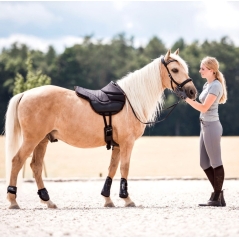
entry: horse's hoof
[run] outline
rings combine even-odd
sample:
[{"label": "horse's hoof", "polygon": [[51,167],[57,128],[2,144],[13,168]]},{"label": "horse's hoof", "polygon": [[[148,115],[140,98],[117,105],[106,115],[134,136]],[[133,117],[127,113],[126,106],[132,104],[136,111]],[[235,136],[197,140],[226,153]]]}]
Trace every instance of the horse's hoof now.
[{"label": "horse's hoof", "polygon": [[105,204],[104,207],[115,207],[115,205],[111,202],[112,203]]},{"label": "horse's hoof", "polygon": [[20,207],[16,204],[14,205],[12,205],[8,208],[11,209],[20,209]]},{"label": "horse's hoof", "polygon": [[135,203],[133,202],[130,203],[124,206],[127,207],[136,207]]},{"label": "horse's hoof", "polygon": [[48,208],[56,209],[58,207],[54,204],[48,204],[48,206],[47,204]]},{"label": "horse's hoof", "polygon": [[106,200],[105,201],[104,207],[115,207],[115,206],[112,201],[110,197],[106,197],[104,196],[102,197]]},{"label": "horse's hoof", "polygon": [[40,200],[41,203],[46,204],[48,208],[56,209],[58,207],[50,200],[46,201]]}]

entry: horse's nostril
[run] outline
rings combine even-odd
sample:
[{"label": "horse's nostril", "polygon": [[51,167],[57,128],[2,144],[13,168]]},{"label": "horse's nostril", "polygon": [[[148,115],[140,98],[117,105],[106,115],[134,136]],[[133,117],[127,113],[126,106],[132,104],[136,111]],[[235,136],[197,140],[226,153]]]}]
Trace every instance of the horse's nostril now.
[{"label": "horse's nostril", "polygon": [[193,90],[191,90],[189,91],[191,95],[195,95],[194,94]]}]

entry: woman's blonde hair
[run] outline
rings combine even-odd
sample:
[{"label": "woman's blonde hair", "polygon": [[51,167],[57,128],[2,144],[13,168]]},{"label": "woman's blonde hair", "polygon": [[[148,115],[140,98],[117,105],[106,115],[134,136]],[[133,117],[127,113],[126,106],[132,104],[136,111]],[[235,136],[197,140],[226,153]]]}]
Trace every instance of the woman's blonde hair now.
[{"label": "woman's blonde hair", "polygon": [[204,66],[205,65],[208,69],[213,70],[216,79],[219,80],[222,85],[223,89],[223,94],[220,100],[219,101],[220,104],[222,104],[226,103],[227,99],[227,94],[226,81],[223,74],[219,71],[219,63],[216,58],[208,56],[204,58],[203,58],[201,62]]}]

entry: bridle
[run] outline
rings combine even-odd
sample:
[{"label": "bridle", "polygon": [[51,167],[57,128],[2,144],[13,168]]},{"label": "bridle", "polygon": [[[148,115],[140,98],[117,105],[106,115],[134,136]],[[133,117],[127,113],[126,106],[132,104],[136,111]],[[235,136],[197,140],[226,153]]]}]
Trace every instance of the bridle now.
[{"label": "bridle", "polygon": [[[165,66],[166,70],[167,68],[168,75],[171,81],[171,87],[174,92],[173,81],[177,86],[178,88],[182,89],[183,86],[189,82],[193,80],[190,78],[187,79],[180,84],[175,81],[172,76],[170,72],[169,71],[168,67],[167,67],[169,63],[173,62],[177,62],[177,60],[173,59],[166,62],[165,61],[163,56],[161,59],[162,64]],[[151,124],[155,124],[164,121],[172,112],[178,104],[180,102],[180,98],[178,101],[178,102],[165,109],[166,110],[172,108],[168,114],[162,120],[151,122],[146,122],[146,123],[141,121],[137,116],[129,100],[126,95],[126,97],[130,105],[135,116],[142,124],[147,124],[145,125]]]},{"label": "bridle", "polygon": [[182,89],[183,86],[187,83],[191,81],[193,80],[190,78],[187,79],[180,84],[175,81],[172,76],[170,72],[169,71],[168,67],[167,67],[169,63],[173,62],[177,62],[177,60],[173,59],[174,60],[170,60],[166,62],[165,61],[163,56],[161,60],[162,63],[165,67],[168,73],[168,75],[171,81],[171,87],[174,92],[174,88],[172,82],[174,82],[177,86],[178,88]]}]

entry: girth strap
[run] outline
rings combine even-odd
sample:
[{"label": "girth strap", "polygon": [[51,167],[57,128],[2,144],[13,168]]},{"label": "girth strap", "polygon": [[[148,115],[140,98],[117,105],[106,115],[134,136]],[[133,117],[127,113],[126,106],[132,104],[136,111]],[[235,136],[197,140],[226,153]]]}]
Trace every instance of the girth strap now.
[{"label": "girth strap", "polygon": [[113,133],[112,122],[111,124],[112,120],[112,116],[110,112],[109,114],[109,126],[107,123],[106,116],[107,115],[103,114],[104,124],[105,124],[104,131],[104,135],[105,141],[107,144],[106,146],[107,150],[111,149],[111,144],[114,148],[114,146],[119,146],[113,139]]}]

